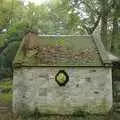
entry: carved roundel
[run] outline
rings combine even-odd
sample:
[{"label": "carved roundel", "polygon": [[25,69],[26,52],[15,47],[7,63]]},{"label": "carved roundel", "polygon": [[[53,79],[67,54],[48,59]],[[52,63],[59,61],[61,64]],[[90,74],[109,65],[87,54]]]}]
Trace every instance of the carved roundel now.
[{"label": "carved roundel", "polygon": [[59,86],[65,86],[68,81],[69,81],[69,77],[67,73],[63,70],[61,70],[56,74],[55,79]]}]

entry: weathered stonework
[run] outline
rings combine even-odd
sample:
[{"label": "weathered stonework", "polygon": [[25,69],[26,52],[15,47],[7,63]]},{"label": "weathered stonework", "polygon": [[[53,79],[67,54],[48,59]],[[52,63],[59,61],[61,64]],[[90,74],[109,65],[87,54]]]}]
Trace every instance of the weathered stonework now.
[{"label": "weathered stonework", "polygon": [[[80,111],[92,113],[102,114],[106,113],[111,109],[112,105],[112,85],[111,68],[99,67],[22,67],[24,68],[15,69],[14,71],[13,86],[14,86],[13,91],[13,107],[14,111],[18,111],[23,110],[26,105],[30,110],[34,110],[35,108],[39,108],[40,113],[51,114],[75,114],[80,112]],[[64,70],[69,75],[69,79],[68,83],[64,86],[59,86],[55,80],[55,76],[58,72],[60,70]]]}]

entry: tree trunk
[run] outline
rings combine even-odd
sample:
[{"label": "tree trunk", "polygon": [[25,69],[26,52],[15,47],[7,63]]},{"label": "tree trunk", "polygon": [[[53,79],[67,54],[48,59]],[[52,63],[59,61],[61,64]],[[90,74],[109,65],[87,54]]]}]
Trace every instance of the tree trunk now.
[{"label": "tree trunk", "polygon": [[94,22],[94,26],[90,28],[91,27],[87,27],[84,25],[81,26],[86,30],[88,34],[93,34],[93,33],[97,27],[100,21],[101,15],[102,14],[98,15],[98,17],[95,23]]},{"label": "tree trunk", "polygon": [[102,13],[101,18],[101,39],[106,49],[107,50],[108,50],[108,46],[107,33],[107,28],[108,14],[107,1],[108,0],[101,0],[101,15]]},{"label": "tree trunk", "polygon": [[107,35],[107,24],[108,16],[104,14],[103,14],[101,18],[101,39],[106,49],[107,50],[108,50],[108,46]]},{"label": "tree trunk", "polygon": [[118,19],[116,15],[113,17],[113,25],[112,36],[111,47],[111,51],[114,53],[117,51],[118,47],[116,43],[118,43],[117,38],[118,40],[118,32],[119,34],[118,25]]}]

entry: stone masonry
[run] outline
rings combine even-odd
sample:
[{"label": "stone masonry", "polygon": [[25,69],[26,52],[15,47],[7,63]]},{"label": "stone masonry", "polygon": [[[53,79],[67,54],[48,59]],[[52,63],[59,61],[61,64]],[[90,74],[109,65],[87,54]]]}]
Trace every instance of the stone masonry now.
[{"label": "stone masonry", "polygon": [[[92,113],[102,114],[106,113],[111,110],[112,104],[112,83],[111,72],[111,68],[99,67],[25,67],[17,69],[14,70],[13,93],[13,107],[14,111],[18,111],[22,110],[26,107],[31,110],[38,108],[41,113],[48,114],[58,114],[62,115],[66,114],[70,115],[78,113],[81,111]],[[59,86],[55,80],[55,75],[60,71],[58,70],[63,70],[69,75],[69,79],[68,83],[64,86]]]}]

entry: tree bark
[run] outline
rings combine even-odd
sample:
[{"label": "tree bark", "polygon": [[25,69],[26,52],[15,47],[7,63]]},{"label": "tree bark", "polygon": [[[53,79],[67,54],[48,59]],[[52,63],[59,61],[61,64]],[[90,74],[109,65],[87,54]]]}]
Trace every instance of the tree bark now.
[{"label": "tree bark", "polygon": [[107,26],[108,16],[105,14],[103,14],[101,18],[101,39],[106,49],[107,50],[108,50],[108,46],[107,35]]},{"label": "tree bark", "polygon": [[119,14],[120,10],[120,1],[116,1],[114,0],[113,6],[112,7],[114,10],[113,16],[113,20],[112,24],[113,24],[112,34],[111,47],[111,52],[115,53],[116,55],[119,50],[120,48],[119,35],[120,37],[119,30],[119,23],[118,25],[119,21],[120,20],[118,20],[120,16],[120,12]]},{"label": "tree bark", "polygon": [[113,26],[112,35],[111,48],[111,52],[115,53],[117,50],[118,49],[116,45],[118,44],[116,44],[118,41],[117,42],[119,30],[118,23],[118,19],[116,15],[113,17]]},{"label": "tree bark", "polygon": [[101,20],[101,39],[107,51],[108,49],[108,43],[107,34],[107,30],[108,22],[107,24],[108,20],[108,17],[109,9],[107,8],[108,4],[107,5],[107,0],[100,0],[101,6],[101,15],[102,13]]}]

